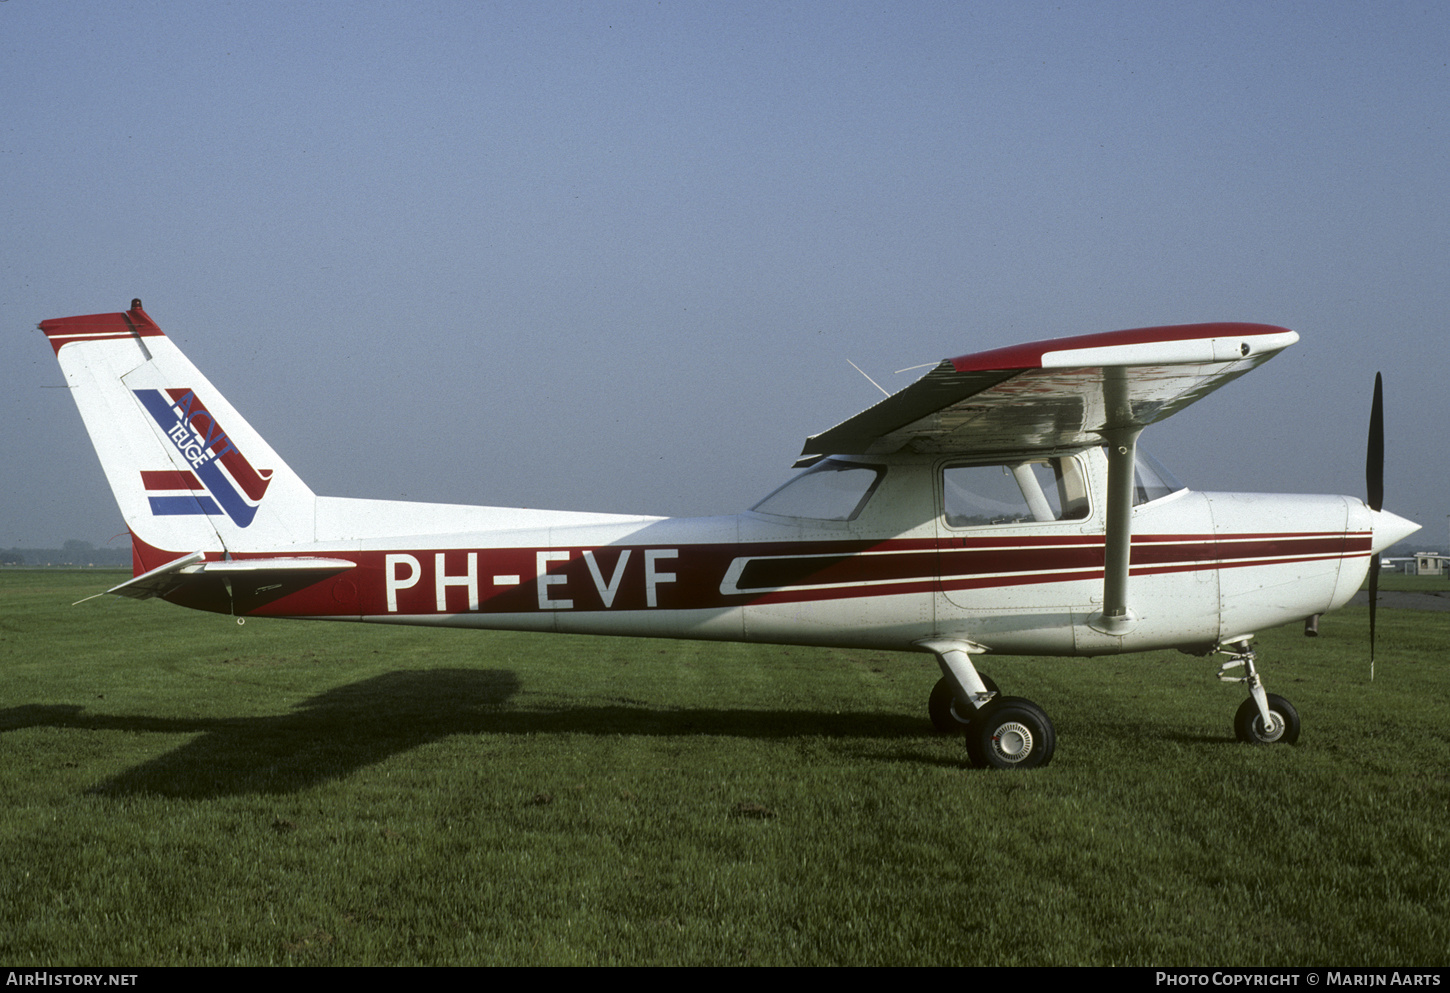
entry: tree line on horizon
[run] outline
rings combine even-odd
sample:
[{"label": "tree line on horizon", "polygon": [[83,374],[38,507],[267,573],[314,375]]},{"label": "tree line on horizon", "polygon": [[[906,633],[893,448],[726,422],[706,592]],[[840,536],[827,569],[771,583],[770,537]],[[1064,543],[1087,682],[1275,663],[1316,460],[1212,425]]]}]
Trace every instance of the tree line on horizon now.
[{"label": "tree line on horizon", "polygon": [[0,565],[13,566],[123,567],[129,567],[132,563],[132,555],[129,543],[119,547],[97,547],[86,541],[71,539],[64,542],[61,548],[28,548],[16,547],[0,549]]}]

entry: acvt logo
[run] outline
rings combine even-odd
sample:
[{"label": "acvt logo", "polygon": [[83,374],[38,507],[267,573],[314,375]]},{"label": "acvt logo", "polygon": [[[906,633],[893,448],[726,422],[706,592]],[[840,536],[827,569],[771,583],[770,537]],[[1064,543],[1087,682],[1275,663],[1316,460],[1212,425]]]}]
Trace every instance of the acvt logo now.
[{"label": "acvt logo", "polygon": [[153,390],[133,390],[135,396],[191,469],[185,470],[141,471],[153,515],[164,516],[203,514],[228,516],[239,528],[249,526],[271,481],[272,470],[256,470],[227,436],[223,428],[190,389]]}]

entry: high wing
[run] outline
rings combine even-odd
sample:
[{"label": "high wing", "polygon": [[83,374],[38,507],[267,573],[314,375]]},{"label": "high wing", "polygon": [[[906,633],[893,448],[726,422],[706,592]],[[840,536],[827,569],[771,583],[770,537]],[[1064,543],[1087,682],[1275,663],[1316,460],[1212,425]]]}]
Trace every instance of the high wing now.
[{"label": "high wing", "polygon": [[1214,323],[1156,327],[1050,340],[948,359],[911,385],[831,429],[808,439],[796,466],[808,466],[832,454],[885,454],[905,450],[924,453],[1029,455],[1102,444],[1109,463],[1105,523],[1103,609],[1089,623],[1109,635],[1123,635],[1138,623],[1128,601],[1136,441],[1143,428],[1172,414],[1259,365],[1298,340],[1297,333],[1277,326],[1241,323]]},{"label": "high wing", "polygon": [[1009,452],[1027,454],[1100,444],[1123,430],[1137,431],[1176,412],[1264,362],[1299,339],[1297,333],[1281,327],[1244,323],[1210,323],[1146,328],[1049,340],[946,359],[918,381],[832,428],[807,439],[797,466],[806,466],[832,454],[886,454],[902,450],[927,453],[980,454]]}]

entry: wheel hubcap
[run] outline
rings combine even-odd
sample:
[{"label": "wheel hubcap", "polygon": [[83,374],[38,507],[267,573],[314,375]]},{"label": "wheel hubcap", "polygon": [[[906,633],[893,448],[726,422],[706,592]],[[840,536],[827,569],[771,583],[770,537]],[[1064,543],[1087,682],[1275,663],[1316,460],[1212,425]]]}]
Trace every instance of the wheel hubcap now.
[{"label": "wheel hubcap", "polygon": [[1271,724],[1265,726],[1262,716],[1255,719],[1254,726],[1257,737],[1265,743],[1277,741],[1284,733],[1286,726],[1285,720],[1276,712],[1270,711]]},{"label": "wheel hubcap", "polygon": [[1021,762],[1031,753],[1033,746],[1033,737],[1029,728],[1018,722],[1008,722],[998,727],[992,737],[992,746],[995,753],[1003,760],[1012,763]]}]

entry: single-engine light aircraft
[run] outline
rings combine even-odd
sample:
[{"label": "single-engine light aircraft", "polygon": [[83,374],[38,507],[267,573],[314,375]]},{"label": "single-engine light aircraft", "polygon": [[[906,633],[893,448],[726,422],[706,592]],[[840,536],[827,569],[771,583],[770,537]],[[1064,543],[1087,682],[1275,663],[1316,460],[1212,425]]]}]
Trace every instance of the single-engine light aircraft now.
[{"label": "single-engine light aircraft", "polygon": [[1001,692],[976,662],[987,655],[1093,656],[1162,649],[1227,656],[1218,675],[1249,691],[1233,722],[1240,740],[1293,743],[1301,722],[1291,703],[1263,688],[1250,644],[1255,631],[1309,618],[1344,605],[1369,573],[1374,586],[1380,552],[1419,527],[1381,508],[1383,448],[1378,382],[1371,421],[1368,497],[1191,492],[1137,447],[1140,432],[1270,359],[1299,338],[1286,328],[1242,322],[1164,326],[1057,339],[945,359],[915,382],[805,443],[796,476],[743,514],[687,519],[318,497],[174,345],[136,301],[124,312],[46,320],[39,325],[53,347],[132,536],[134,576],[108,593],[235,615],[876,648],[932,653],[941,671],[927,707],[936,728],[964,735],[972,765],[1020,769],[1046,765],[1055,751],[1054,727],[1039,705]]}]

